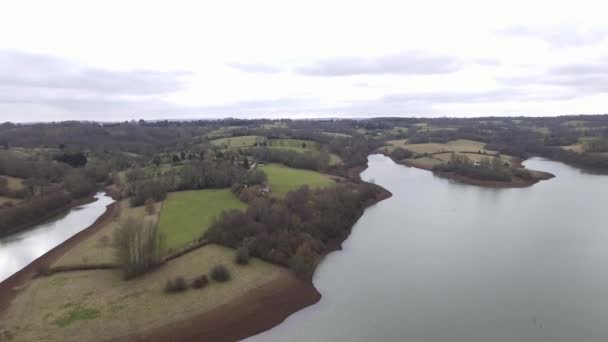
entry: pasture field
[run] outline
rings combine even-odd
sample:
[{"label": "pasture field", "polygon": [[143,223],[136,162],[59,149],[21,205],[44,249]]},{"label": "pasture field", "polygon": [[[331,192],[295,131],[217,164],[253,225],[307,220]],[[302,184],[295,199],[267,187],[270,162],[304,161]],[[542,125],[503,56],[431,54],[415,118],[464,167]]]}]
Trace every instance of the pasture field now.
[{"label": "pasture field", "polygon": [[561,126],[579,127],[584,126],[587,124],[587,121],[583,120],[570,120],[562,123],[561,122]]},{"label": "pasture field", "polygon": [[435,166],[439,165],[443,163],[441,160],[431,157],[421,157],[423,158],[412,159],[408,159],[406,160],[409,165],[420,168],[425,169],[431,169]]},{"label": "pasture field", "polygon": [[585,151],[585,144],[581,143],[576,143],[578,144],[574,144],[565,146],[561,146],[562,149],[578,153],[584,153]]},{"label": "pasture field", "polygon": [[24,181],[23,179],[9,176],[2,176],[4,177],[8,180],[7,185],[10,190],[16,191],[20,190],[24,188]]},{"label": "pasture field", "polygon": [[383,150],[385,147],[388,152],[392,152],[395,148],[399,147],[404,148],[404,147],[407,143],[407,139],[401,139],[397,140],[393,140],[387,141],[388,146],[383,147]]},{"label": "pasture field", "polygon": [[164,234],[165,241],[164,250],[179,248],[190,242],[199,238],[203,235],[212,223],[214,219],[224,210],[236,209],[244,209],[247,205],[242,202],[228,189],[207,189],[203,190],[187,191],[170,193],[164,202],[160,213],[159,226],[159,233]]},{"label": "pasture field", "polygon": [[[485,154],[474,153],[456,152],[460,155],[465,155],[469,159],[474,162],[481,162],[484,158],[488,158],[491,162],[495,157],[491,156],[493,155]],[[452,152],[448,152],[444,153],[433,154],[432,157],[440,160],[447,163],[451,160]],[[511,156],[507,155],[501,155],[500,157],[503,162],[510,164],[513,162]]]},{"label": "pasture field", "polygon": [[320,149],[320,144],[316,142],[308,140],[296,139],[284,138],[279,139],[270,139],[266,140],[267,145],[270,146],[296,147],[297,148]]},{"label": "pasture field", "polygon": [[[317,149],[307,148],[288,146],[283,146],[277,145],[275,146],[268,146],[268,148],[275,149],[280,149],[292,151],[300,153],[308,152],[312,152],[313,154],[321,152]],[[332,165],[336,165],[342,163],[342,159],[337,155],[332,153],[329,153],[329,164]]]},{"label": "pasture field", "polygon": [[[386,147],[389,152],[398,147],[404,148],[417,154],[419,158],[412,158],[407,160],[410,165],[426,169],[431,169],[432,167],[442,163],[446,163],[451,160],[452,152],[465,155],[471,160],[475,162],[479,162],[485,158],[494,159],[493,155],[498,152],[484,149],[485,143],[463,139],[454,140],[446,143],[434,143],[408,144],[406,139],[398,140],[388,141],[389,146]],[[513,157],[508,155],[502,155],[500,156],[504,163],[513,164]]]},{"label": "pasture field", "polygon": [[[320,144],[316,142],[307,140],[295,139],[270,139],[266,141],[269,148],[280,149],[288,150],[296,152],[301,153],[308,151],[315,153],[320,153]],[[334,165],[342,163],[342,159],[336,154],[330,153],[329,155],[330,157],[329,164]]]},{"label": "pasture field", "polygon": [[208,133],[207,136],[210,139],[215,139],[225,137],[225,135],[229,133],[233,130],[241,128],[241,126],[226,126],[215,130]]},{"label": "pasture field", "polygon": [[449,152],[467,152],[476,153],[480,152],[484,153],[493,154],[497,152],[486,150],[484,149],[485,143],[469,140],[461,139],[450,141],[444,144],[442,143],[432,143],[410,144],[407,143],[407,139],[402,139],[400,140],[396,140],[388,141],[389,146],[389,151],[391,151],[395,148],[400,147],[411,151],[418,154],[431,154]]},{"label": "pasture field", "polygon": [[211,143],[216,146],[224,148],[233,148],[253,146],[255,143],[264,139],[263,137],[255,136],[246,136],[230,137],[211,140]]},{"label": "pasture field", "polygon": [[273,196],[283,196],[289,192],[298,188],[304,185],[308,185],[312,188],[328,186],[335,182],[328,176],[315,171],[291,168],[278,164],[267,164],[258,166],[268,175],[268,182],[271,188],[271,192]]},{"label": "pasture field", "polygon": [[420,131],[424,132],[443,131],[455,131],[459,128],[455,127],[447,127],[429,126],[422,126],[420,129]]},{"label": "pasture field", "polygon": [[535,127],[537,128],[533,128],[533,130],[543,135],[548,135],[552,132],[551,131],[548,127]]},{"label": "pasture field", "polygon": [[321,134],[337,138],[348,138],[352,137],[351,135],[343,133],[331,132],[327,132],[323,131],[325,132],[320,132]]},{"label": "pasture field", "polygon": [[5,204],[9,202],[15,205],[22,201],[22,200],[10,197],[2,196],[0,196],[0,206]]},{"label": "pasture field", "polygon": [[[235,250],[217,245],[208,245],[171,261],[156,270],[141,277],[125,281],[119,270],[103,270],[60,273],[51,276],[34,278],[16,297],[0,319],[4,330],[9,330],[15,341],[73,341],[110,340],[137,330],[142,330],[182,320],[208,311],[277,278],[291,276],[287,270],[252,257],[248,266],[237,266],[234,262]],[[182,275],[189,284],[194,278],[203,274],[209,274],[212,267],[221,263],[228,268],[231,274],[231,280],[225,283],[212,282],[203,289],[192,289],[176,294],[167,294],[162,291],[167,280]]]}]

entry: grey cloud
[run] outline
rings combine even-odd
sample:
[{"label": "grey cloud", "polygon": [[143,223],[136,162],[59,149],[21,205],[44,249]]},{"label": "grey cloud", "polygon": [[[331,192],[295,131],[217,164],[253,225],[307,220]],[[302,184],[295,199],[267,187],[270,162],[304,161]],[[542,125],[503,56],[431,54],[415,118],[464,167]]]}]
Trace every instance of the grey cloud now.
[{"label": "grey cloud", "polygon": [[515,26],[502,31],[502,33],[513,36],[538,39],[542,40],[554,47],[562,48],[573,47],[577,47],[594,44],[598,43],[608,38],[608,29],[583,29],[571,26],[560,26],[545,28],[534,28],[527,26]]},{"label": "grey cloud", "polygon": [[[466,60],[448,56],[441,56],[418,52],[395,55],[372,57],[338,57],[315,61],[311,63],[292,67],[291,70],[297,74],[309,76],[330,76],[375,75],[390,74],[413,75],[422,75],[443,74],[457,71],[468,64],[475,64],[489,66],[496,66],[500,64],[498,60],[489,58],[482,58]],[[243,63],[229,63],[231,67],[241,71],[253,73],[277,73],[283,71],[280,67],[267,64]]]},{"label": "grey cloud", "polygon": [[188,74],[181,72],[163,72],[143,70],[116,71],[86,66],[63,59],[51,56],[13,51],[0,50],[0,109],[0,121],[9,120],[26,120],[40,111],[39,117],[43,118],[46,112],[69,119],[121,120],[126,116],[141,114],[151,116],[169,116],[174,113],[189,113],[191,109],[178,106],[163,100],[163,96],[174,92],[182,88],[181,77]]},{"label": "grey cloud", "polygon": [[185,76],[185,72],[162,72],[146,70],[115,71],[85,66],[74,63],[67,60],[51,56],[14,51],[0,50],[0,85],[39,88],[69,89],[112,94],[130,94],[134,95],[151,94],[161,94],[174,92],[182,88],[180,77]]},{"label": "grey cloud", "polygon": [[560,65],[534,75],[518,77],[507,77],[498,79],[506,84],[513,85],[539,85],[565,87],[583,94],[601,93],[608,92],[608,58],[604,58],[592,62]]},{"label": "grey cloud", "polygon": [[443,104],[468,103],[488,103],[514,101],[562,100],[572,98],[574,94],[567,92],[533,92],[528,89],[510,87],[485,91],[467,92],[442,92],[420,93],[390,94],[376,100],[370,101],[366,104],[372,106],[380,103],[394,105],[416,105],[419,107],[430,107]]},{"label": "grey cloud", "polygon": [[384,56],[372,58],[354,57],[344,57],[334,58],[318,61],[311,65],[296,68],[295,71],[300,74],[314,76],[341,76],[373,74],[389,74],[420,75],[439,74],[455,72],[461,68],[463,64],[459,59],[453,57],[445,56],[430,55],[422,53],[411,53],[391,56]]},{"label": "grey cloud", "polygon": [[261,73],[277,73],[281,71],[281,69],[272,65],[264,64],[246,63],[242,63],[234,62],[227,65],[238,70],[246,72]]}]

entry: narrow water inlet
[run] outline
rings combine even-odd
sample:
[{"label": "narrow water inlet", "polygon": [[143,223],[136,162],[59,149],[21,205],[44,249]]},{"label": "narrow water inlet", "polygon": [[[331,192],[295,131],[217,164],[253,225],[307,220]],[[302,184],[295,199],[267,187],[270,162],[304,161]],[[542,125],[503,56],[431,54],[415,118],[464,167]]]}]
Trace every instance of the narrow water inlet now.
[{"label": "narrow water inlet", "polygon": [[0,239],[0,281],[4,280],[50,250],[57,246],[77,233],[85,229],[94,223],[96,219],[105,212],[106,206],[112,203],[113,199],[100,191],[95,197],[98,198],[94,202],[73,208],[66,212],[50,220],[35,226],[30,229]]}]

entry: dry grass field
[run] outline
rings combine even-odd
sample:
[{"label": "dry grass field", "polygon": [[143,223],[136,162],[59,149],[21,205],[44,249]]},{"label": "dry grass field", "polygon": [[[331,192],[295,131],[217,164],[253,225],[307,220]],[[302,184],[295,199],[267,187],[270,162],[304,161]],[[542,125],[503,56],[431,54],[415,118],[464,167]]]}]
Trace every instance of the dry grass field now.
[{"label": "dry grass field", "polygon": [[[234,250],[216,245],[208,245],[174,260],[158,269],[139,278],[124,281],[119,271],[107,270],[60,273],[47,277],[36,278],[15,298],[10,307],[0,319],[3,329],[11,332],[14,341],[98,341],[112,339],[135,331],[152,328],[208,311],[256,287],[273,280],[290,271],[253,258],[248,266],[237,266],[234,262]],[[168,294],[163,291],[166,281],[180,275],[189,282],[195,277],[209,272],[212,267],[219,264],[225,265],[231,273],[231,280],[222,284],[213,281],[204,289],[191,289],[177,294]]]},{"label": "dry grass field", "polygon": [[151,215],[147,214],[143,206],[134,208],[130,207],[128,200],[124,200],[119,203],[120,208],[118,216],[107,225],[98,231],[92,236],[81,242],[57,260],[53,266],[59,266],[89,264],[106,263],[111,263],[115,261],[116,253],[113,243],[114,232],[120,227],[121,222],[124,222],[128,217],[141,218],[149,222],[157,223],[161,205],[160,203],[155,204],[155,213]]}]

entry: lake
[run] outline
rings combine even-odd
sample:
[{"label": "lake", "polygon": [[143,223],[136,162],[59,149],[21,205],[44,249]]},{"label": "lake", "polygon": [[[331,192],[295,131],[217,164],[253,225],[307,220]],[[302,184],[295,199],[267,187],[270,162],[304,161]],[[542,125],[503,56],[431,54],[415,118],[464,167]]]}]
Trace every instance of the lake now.
[{"label": "lake", "polygon": [[97,201],[88,204],[73,208],[67,212],[28,230],[6,237],[0,239],[0,281],[4,280],[50,250],[77,233],[93,224],[97,218],[105,212],[106,206],[113,202],[112,198],[101,193],[96,194]]},{"label": "lake", "polygon": [[430,172],[398,165],[382,155],[371,155],[368,167],[361,175],[364,180],[372,180],[394,193],[392,197],[368,209],[354,227],[342,250],[329,254],[315,272],[313,283],[323,296],[320,302],[290,316],[284,323],[265,333],[252,337],[249,341],[459,341],[465,342],[562,341],[608,341],[608,176],[589,174],[561,163],[534,158],[524,163],[528,168],[554,173],[556,178],[522,189],[493,189],[461,184],[435,176]]}]

